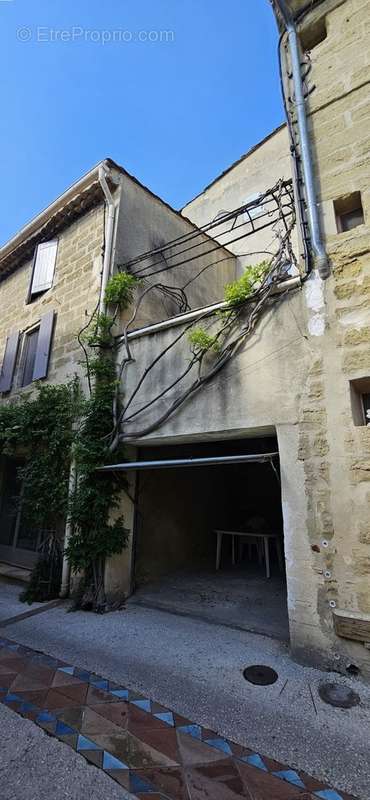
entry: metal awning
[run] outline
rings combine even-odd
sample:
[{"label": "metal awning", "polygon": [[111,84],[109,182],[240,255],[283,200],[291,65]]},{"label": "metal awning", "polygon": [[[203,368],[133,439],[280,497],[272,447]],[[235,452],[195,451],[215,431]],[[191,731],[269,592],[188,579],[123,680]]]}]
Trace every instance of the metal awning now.
[{"label": "metal awning", "polygon": [[272,462],[274,458],[278,457],[278,452],[273,452],[269,453],[263,453],[240,455],[218,456],[213,456],[201,458],[187,458],[130,462],[109,465],[98,468],[98,472],[115,471],[125,471],[146,470],[176,468],[211,466],[219,466],[223,465],[254,462],[259,463]]}]

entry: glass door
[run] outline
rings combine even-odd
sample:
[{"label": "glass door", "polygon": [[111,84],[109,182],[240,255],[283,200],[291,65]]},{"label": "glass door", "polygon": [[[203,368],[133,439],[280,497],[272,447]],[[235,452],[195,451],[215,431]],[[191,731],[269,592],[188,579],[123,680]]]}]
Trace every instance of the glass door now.
[{"label": "glass door", "polygon": [[21,501],[22,487],[18,477],[18,470],[20,462],[10,458],[4,458],[2,462],[0,485],[0,560],[26,568],[32,568],[38,558],[38,549],[41,538],[41,531],[32,529],[21,521]]}]

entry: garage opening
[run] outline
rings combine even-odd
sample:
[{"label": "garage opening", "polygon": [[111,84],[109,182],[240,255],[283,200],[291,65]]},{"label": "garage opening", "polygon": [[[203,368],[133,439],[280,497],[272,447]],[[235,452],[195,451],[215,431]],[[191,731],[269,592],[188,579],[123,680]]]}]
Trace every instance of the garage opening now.
[{"label": "garage opening", "polygon": [[[191,459],[215,459],[212,464],[141,469],[138,473],[134,566],[135,593],[131,599],[132,603],[155,607],[172,612],[199,617],[207,621],[265,634],[284,640],[289,638],[279,463],[277,437],[268,437],[139,449],[140,462]],[[244,457],[249,455],[254,459],[249,461],[221,461],[227,457]],[[276,453],[274,457],[259,461],[254,455]]]}]

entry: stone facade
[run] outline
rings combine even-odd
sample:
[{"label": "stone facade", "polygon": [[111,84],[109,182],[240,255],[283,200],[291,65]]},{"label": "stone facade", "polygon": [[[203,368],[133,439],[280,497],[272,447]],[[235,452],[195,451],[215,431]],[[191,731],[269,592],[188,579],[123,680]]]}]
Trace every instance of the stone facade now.
[{"label": "stone facade", "polygon": [[[58,234],[58,245],[53,284],[51,288],[27,304],[27,300],[32,270],[32,260],[28,260],[4,279],[0,285],[0,353],[4,352],[7,335],[17,329],[23,334],[39,322],[43,314],[52,309],[56,312],[56,318],[47,381],[61,383],[71,378],[77,373],[82,377],[80,362],[81,354],[77,339],[77,335],[96,305],[100,289],[100,277],[102,262],[102,251],[104,240],[104,203],[92,209]],[[12,394],[30,390],[29,386],[21,390],[17,384],[16,372]]]},{"label": "stone facade", "polygon": [[[300,457],[304,462],[306,492],[310,499],[307,520],[307,530],[313,553],[313,567],[317,575],[317,602],[321,633],[332,642],[332,656],[341,663],[353,661],[369,672],[368,653],[363,646],[335,637],[332,626],[332,609],[337,608],[362,615],[370,613],[370,594],[368,586],[369,454],[369,427],[355,424],[349,381],[370,376],[369,326],[370,322],[370,220],[369,53],[370,5],[360,0],[348,0],[344,3],[324,3],[302,23],[302,30],[313,25],[316,19],[325,14],[327,37],[312,50],[310,82],[317,87],[308,97],[309,126],[323,230],[332,273],[316,299],[326,327],[315,341],[315,356],[308,377],[300,421]],[[342,233],[337,232],[334,202],[355,192],[361,193],[364,222],[357,227]],[[312,631],[307,628],[307,648],[312,640]]]}]

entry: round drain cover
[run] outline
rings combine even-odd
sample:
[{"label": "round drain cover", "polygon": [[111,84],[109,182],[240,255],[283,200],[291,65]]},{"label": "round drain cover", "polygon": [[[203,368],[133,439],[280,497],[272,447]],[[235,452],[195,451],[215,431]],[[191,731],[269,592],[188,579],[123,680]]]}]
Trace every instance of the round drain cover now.
[{"label": "round drain cover", "polygon": [[324,682],[319,687],[319,696],[324,702],[338,708],[350,708],[359,704],[360,700],[359,695],[349,688],[341,684],[332,682]]},{"label": "round drain cover", "polygon": [[270,685],[276,682],[278,678],[277,672],[273,669],[267,666],[263,665],[253,665],[244,669],[243,674],[245,679],[251,683],[255,685]]}]

